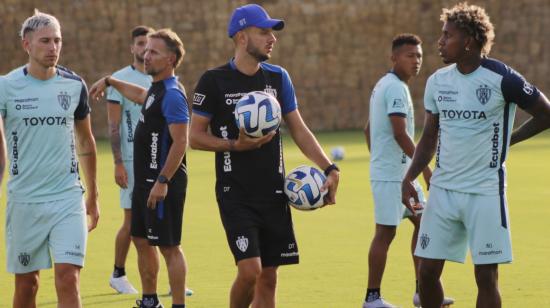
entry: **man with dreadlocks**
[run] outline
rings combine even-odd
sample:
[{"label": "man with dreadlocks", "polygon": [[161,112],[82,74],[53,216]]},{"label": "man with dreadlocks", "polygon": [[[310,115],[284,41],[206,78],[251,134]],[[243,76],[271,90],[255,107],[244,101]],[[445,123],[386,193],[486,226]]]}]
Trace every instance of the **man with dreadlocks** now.
[{"label": "man with dreadlocks", "polygon": [[[442,34],[438,42],[440,55],[444,63],[450,65],[435,72],[427,81],[424,100],[426,112],[425,127],[410,167],[402,183],[402,202],[412,211],[419,208],[418,198],[413,182],[436,154],[435,168],[431,180],[431,191],[421,222],[415,255],[420,257],[419,282],[420,300],[424,308],[439,308],[443,301],[443,290],[439,280],[446,260],[464,262],[468,245],[475,268],[475,277],[478,288],[477,307],[501,308],[501,299],[498,287],[498,264],[512,262],[510,229],[505,191],[505,162],[510,142],[514,144],[535,135],[550,126],[550,104],[547,98],[518,73],[502,62],[487,57],[494,39],[493,27],[484,9],[478,6],[461,3],[450,9],[444,9],[441,18],[443,22]],[[513,124],[516,105],[533,116],[509,137]]]}]

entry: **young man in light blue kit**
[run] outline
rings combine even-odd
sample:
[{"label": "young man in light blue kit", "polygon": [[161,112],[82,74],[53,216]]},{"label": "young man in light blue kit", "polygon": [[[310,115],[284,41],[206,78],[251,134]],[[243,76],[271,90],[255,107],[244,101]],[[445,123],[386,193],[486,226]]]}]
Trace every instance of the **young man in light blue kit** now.
[{"label": "young man in light blue kit", "polygon": [[[58,20],[53,16],[36,11],[34,15],[28,18],[22,25],[21,34],[23,48],[29,56],[29,63],[12,71],[0,80],[0,112],[4,121],[10,163],[9,168],[8,197],[6,231],[8,271],[15,274],[15,292],[13,300],[13,307],[35,307],[41,269],[51,268],[53,257],[58,307],[80,307],[79,282],[80,271],[84,264],[86,248],[87,233],[96,227],[99,216],[98,194],[96,182],[96,152],[95,141],[91,130],[87,90],[85,83],[80,77],[65,68],[57,65],[62,45],[61,29]],[[86,185],[86,201],[82,200],[84,191],[79,176],[79,161],[83,168]],[[5,147],[1,146],[0,157],[5,160]],[[90,216],[88,226],[86,220],[86,213]]]},{"label": "young man in light blue kit", "polygon": [[[505,190],[506,171],[505,166],[516,105],[534,116],[511,135],[514,143],[530,137],[550,126],[550,104],[547,98],[517,72],[498,60],[487,58],[494,39],[494,29],[484,9],[478,6],[461,3],[450,9],[444,9],[441,19],[444,23],[439,43],[439,51],[444,63],[450,65],[435,72],[427,81],[424,100],[426,112],[424,132],[415,152],[414,158],[402,184],[402,201],[413,213],[418,206],[418,198],[412,182],[428,164],[435,154],[436,158],[429,199],[423,214],[419,234],[419,243],[414,254],[420,258],[419,275],[420,296],[423,308],[439,308],[443,301],[443,290],[439,281],[446,260],[463,262],[468,248],[471,252],[478,292],[476,307],[498,308],[502,306],[498,285],[498,264],[512,262],[510,228]],[[411,204],[411,197],[416,201]]]},{"label": "young man in light blue kit", "polygon": [[[124,212],[124,218],[123,223],[116,236],[115,245],[115,259],[114,270],[109,282],[110,286],[120,293],[125,294],[137,294],[138,292],[128,280],[125,271],[125,263],[131,240],[130,232],[131,220],[131,196],[134,184],[133,159],[133,152],[134,132],[141,113],[142,106],[124,97],[114,87],[109,87],[107,93],[107,107],[111,147],[115,168],[114,172],[116,184],[120,187],[120,205]],[[133,63],[114,73],[113,77],[147,88],[151,86],[152,77],[146,73],[144,66],[144,55],[147,42],[147,34],[154,32],[152,28],[144,26],[136,26],[131,33],[132,40],[131,51],[133,58]]]},{"label": "young man in light blue kit", "polygon": [[[420,221],[420,215],[414,215],[401,205],[401,182],[415,150],[414,137],[414,107],[407,83],[413,77],[418,75],[422,62],[422,50],[420,38],[412,34],[400,34],[393,39],[391,59],[393,63],[393,69],[379,80],[372,92],[370,104],[369,120],[365,129],[365,135],[371,155],[370,175],[371,185],[374,200],[376,229],[369,251],[369,272],[368,285],[363,308],[374,308],[396,307],[382,299],[380,289],[389,247],[395,236],[397,227],[404,218],[408,218],[414,226],[414,230],[411,245],[412,253],[415,247]],[[422,203],[424,199],[422,189],[419,184],[415,182],[415,188]],[[423,171],[425,181],[429,184],[431,171],[427,166]],[[421,306],[417,289],[413,298],[414,307]],[[413,255],[414,270],[417,277],[418,260]],[[454,300],[447,298],[444,304],[452,304]]]}]

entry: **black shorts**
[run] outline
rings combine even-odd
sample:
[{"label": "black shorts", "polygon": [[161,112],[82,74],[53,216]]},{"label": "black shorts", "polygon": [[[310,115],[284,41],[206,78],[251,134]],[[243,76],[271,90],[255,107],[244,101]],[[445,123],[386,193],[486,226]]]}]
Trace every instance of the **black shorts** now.
[{"label": "black shorts", "polygon": [[299,263],[299,256],[298,249],[294,233],[290,209],[286,202],[268,203],[254,203],[246,201],[228,200],[224,200],[218,199],[219,208],[222,221],[226,234],[229,246],[233,254],[236,263],[241,260],[260,256],[263,267],[277,266],[288,264],[295,264]]},{"label": "black shorts", "polygon": [[155,246],[176,246],[180,244],[181,239],[184,205],[186,193],[186,183],[179,185],[175,183],[170,183],[167,195],[163,202],[159,202],[154,210],[147,208],[147,200],[149,195],[150,189],[146,189],[135,187],[132,196],[132,206],[131,235],[136,237],[147,238],[150,245]]}]

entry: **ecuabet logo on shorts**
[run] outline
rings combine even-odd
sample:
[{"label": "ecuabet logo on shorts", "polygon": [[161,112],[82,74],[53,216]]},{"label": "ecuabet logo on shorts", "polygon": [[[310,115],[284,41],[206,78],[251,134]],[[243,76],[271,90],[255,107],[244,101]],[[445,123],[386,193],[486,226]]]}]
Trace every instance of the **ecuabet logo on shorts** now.
[{"label": "ecuabet logo on shorts", "polygon": [[247,238],[244,236],[238,236],[238,239],[236,240],[236,244],[240,251],[244,252],[247,250],[248,246],[248,238]]},{"label": "ecuabet logo on shorts", "polygon": [[19,262],[24,266],[27,266],[30,262],[30,255],[24,252],[25,253],[20,253],[18,257]]},{"label": "ecuabet logo on shorts", "polygon": [[70,106],[71,100],[71,96],[66,92],[61,91],[59,95],[56,97],[58,97],[58,101],[60,105],[64,110],[68,110]]}]

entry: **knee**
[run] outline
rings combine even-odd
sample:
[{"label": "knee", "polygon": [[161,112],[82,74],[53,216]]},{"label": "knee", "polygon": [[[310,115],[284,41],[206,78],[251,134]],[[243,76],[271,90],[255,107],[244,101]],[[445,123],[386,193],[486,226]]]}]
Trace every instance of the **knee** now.
[{"label": "knee", "polygon": [[32,296],[36,295],[39,287],[39,278],[38,274],[31,273],[29,274],[18,275],[16,278],[16,292],[20,294],[24,294],[27,298],[27,296]]},{"label": "knee", "polygon": [[429,281],[427,282],[435,281],[439,280],[439,267],[434,266],[428,263],[424,262],[421,261],[419,265],[419,279],[421,283],[424,282]]},{"label": "knee", "polygon": [[164,258],[167,262],[172,262],[170,261],[176,258],[180,258],[183,257],[183,253],[180,246],[179,245],[177,246],[159,246],[159,249]]},{"label": "knee", "polygon": [[57,285],[59,289],[67,291],[76,292],[78,289],[79,278],[79,274],[77,270],[66,270],[62,271],[59,271],[56,276],[56,285]]},{"label": "knee", "polygon": [[475,271],[475,275],[476,281],[478,288],[483,289],[492,289],[497,287],[498,281],[498,274],[497,267],[493,265],[485,265],[483,266],[476,266]]},{"label": "knee", "polygon": [[260,283],[261,284],[263,288],[270,290],[275,290],[277,285],[277,275],[276,271],[274,271],[263,269],[260,275],[258,283]]},{"label": "knee", "polygon": [[387,226],[377,225],[376,231],[375,234],[375,240],[382,242],[388,245],[392,242],[396,235],[396,227],[392,226]]},{"label": "knee", "polygon": [[240,282],[250,286],[255,285],[256,283],[259,279],[261,275],[262,271],[261,267],[249,266],[247,267],[240,267],[238,271],[237,280],[241,281]]}]

